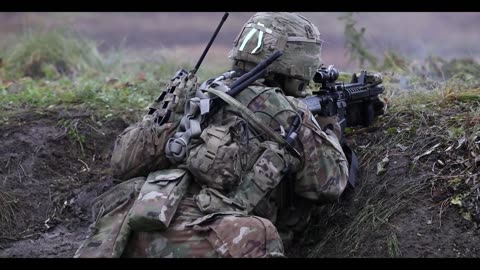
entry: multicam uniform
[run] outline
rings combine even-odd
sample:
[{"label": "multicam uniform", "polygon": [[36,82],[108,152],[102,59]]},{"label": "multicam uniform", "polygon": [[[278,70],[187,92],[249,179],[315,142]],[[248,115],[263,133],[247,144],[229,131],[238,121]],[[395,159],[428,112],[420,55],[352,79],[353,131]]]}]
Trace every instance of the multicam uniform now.
[{"label": "multicam uniform", "polygon": [[[280,219],[285,220],[292,217],[285,217],[287,209],[279,209],[279,196],[285,196],[285,185],[279,185],[266,198],[256,205],[250,213],[239,212],[235,213],[216,213],[207,214],[201,211],[195,201],[195,195],[200,194],[201,184],[195,183],[189,187],[184,198],[181,202],[170,226],[165,231],[149,232],[134,232],[130,238],[123,256],[148,257],[259,257],[283,253],[283,244],[273,223]],[[297,201],[302,202],[302,198],[314,201],[331,201],[337,199],[343,191],[347,183],[348,174],[347,161],[336,137],[332,132],[325,133],[318,125],[306,107],[295,98],[287,97],[275,90],[277,97],[269,96],[268,101],[274,100],[277,104],[264,101],[265,95],[261,95],[251,101],[249,108],[267,112],[284,108],[304,111],[303,124],[300,130],[296,148],[302,153],[303,165],[297,169],[295,179],[282,179],[287,186],[292,180]],[[151,168],[155,165],[144,163],[141,158],[146,149],[153,148],[156,138],[162,138],[167,131],[155,133],[158,128],[156,123],[145,120],[121,134],[115,147],[113,167],[130,177],[131,168],[136,167]],[[225,174],[234,173],[222,170],[221,164],[215,164],[209,171],[211,185],[221,190],[217,179],[223,179]],[[239,96],[238,101],[252,93],[273,93],[273,89],[260,86],[246,88]],[[226,106],[215,117],[209,127],[216,126],[223,118],[236,117]],[[84,256],[95,256],[96,251],[88,252],[88,247],[83,247]],[[160,152],[158,156],[151,156],[148,160],[166,160]],[[139,170],[137,176],[146,176],[149,171]],[[166,144],[165,140],[158,140],[159,145]],[[253,215],[260,213],[263,217]],[[296,163],[301,163],[295,157]],[[97,250],[95,245],[91,245]]]},{"label": "multicam uniform", "polygon": [[[177,99],[178,103],[169,122],[160,126],[155,120],[156,114],[146,115],[142,121],[126,129],[117,139],[112,159],[112,165],[117,177],[126,180],[116,190],[102,196],[94,206],[94,215],[98,217],[91,234],[76,253],[76,257],[266,257],[283,256],[284,246],[277,228],[286,231],[308,221],[309,207],[318,202],[336,201],[347,185],[348,173],[348,162],[336,136],[331,130],[323,131],[307,107],[299,99],[284,95],[281,89],[265,85],[259,80],[238,94],[235,99],[249,109],[264,126],[280,134],[284,134],[289,131],[295,118],[301,118],[293,150],[284,146],[253,126],[248,117],[241,113],[235,105],[227,102],[206,119],[200,135],[191,139],[185,159],[177,163],[164,153],[169,146],[168,139],[178,135],[185,118],[183,108],[191,99]],[[174,96],[190,98],[198,87],[193,77],[173,90]],[[151,205],[176,206],[157,209]],[[141,204],[154,200],[160,204]],[[228,80],[223,83],[229,85],[234,81]]]}]

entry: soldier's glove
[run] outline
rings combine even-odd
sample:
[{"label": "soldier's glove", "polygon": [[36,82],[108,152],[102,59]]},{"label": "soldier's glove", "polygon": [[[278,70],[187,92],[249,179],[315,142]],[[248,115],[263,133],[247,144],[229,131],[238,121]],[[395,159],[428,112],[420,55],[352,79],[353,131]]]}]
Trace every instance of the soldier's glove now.
[{"label": "soldier's glove", "polygon": [[324,116],[316,116],[315,118],[322,129],[324,131],[328,133],[329,133],[328,130],[330,130],[337,138],[339,141],[342,137],[342,132],[340,124],[338,122],[338,117],[336,116],[322,117]]}]

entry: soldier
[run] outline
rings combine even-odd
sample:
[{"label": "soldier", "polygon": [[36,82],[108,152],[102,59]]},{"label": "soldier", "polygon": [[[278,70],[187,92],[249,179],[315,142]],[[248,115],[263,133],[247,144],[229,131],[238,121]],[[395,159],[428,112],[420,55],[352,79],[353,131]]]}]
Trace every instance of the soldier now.
[{"label": "soldier", "polygon": [[[182,77],[181,83],[171,89],[174,94],[169,101],[176,104],[168,121],[159,124],[157,113],[147,114],[142,121],[128,128],[117,138],[112,158],[112,166],[116,177],[125,181],[99,197],[94,204],[94,214],[97,218],[88,237],[74,257],[284,257],[284,245],[289,243],[295,231],[299,231],[308,223],[312,207],[316,204],[336,201],[345,189],[348,177],[348,162],[339,142],[341,134],[336,118],[315,118],[308,109],[298,98],[308,95],[308,85],[321,63],[322,42],[317,28],[306,17],[293,13],[261,12],[249,19],[235,40],[229,57],[233,60],[233,71],[222,77],[199,85],[195,76]],[[223,94],[236,80],[276,51],[282,51],[283,55],[270,65],[264,78],[257,80],[232,99]]]}]

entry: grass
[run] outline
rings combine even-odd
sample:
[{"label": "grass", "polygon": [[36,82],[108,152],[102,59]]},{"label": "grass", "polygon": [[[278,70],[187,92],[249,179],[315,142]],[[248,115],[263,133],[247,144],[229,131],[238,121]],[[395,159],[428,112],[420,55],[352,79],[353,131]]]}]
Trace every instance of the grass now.
[{"label": "grass", "polygon": [[69,139],[73,141],[74,143],[78,143],[79,146],[83,157],[85,154],[84,146],[85,140],[85,136],[80,133],[79,130],[79,125],[81,125],[81,119],[77,118],[74,119],[61,119],[58,123],[58,125],[62,126],[65,130],[65,135],[67,135]]},{"label": "grass", "polygon": [[[4,112],[19,109],[26,109],[45,108],[51,106],[75,106],[82,105],[87,109],[94,110],[105,116],[114,114],[146,111],[147,105],[155,99],[178,69],[183,68],[189,70],[195,65],[196,59],[187,57],[186,52],[179,49],[175,50],[162,49],[148,54],[141,54],[121,47],[104,53],[100,53],[93,42],[67,31],[54,31],[46,33],[40,32],[34,33],[28,32],[21,35],[5,49],[0,68],[0,92],[0,106]],[[199,77],[204,79],[221,74],[228,66],[227,62],[220,62],[216,61],[214,65],[203,64],[198,73]],[[184,61],[178,59],[189,59]]]},{"label": "grass", "polygon": [[85,72],[89,70],[104,70],[103,59],[97,49],[96,44],[89,40],[85,39],[71,31],[60,29],[42,32],[24,31],[15,41],[15,45],[8,48],[4,61],[11,76],[19,74],[36,78],[45,77],[48,79],[58,78],[59,75],[63,75],[81,72]]},{"label": "grass", "polygon": [[[383,97],[387,103],[388,113],[375,123],[377,131],[374,136],[367,135],[370,147],[356,147],[362,167],[366,172],[364,178],[377,180],[363,183],[355,192],[356,202],[353,206],[353,213],[346,224],[332,225],[325,217],[335,217],[344,210],[342,205],[323,206],[320,211],[323,221],[312,225],[307,232],[314,239],[322,239],[309,255],[314,257],[324,254],[327,248],[331,248],[333,242],[338,254],[355,254],[370,235],[383,226],[392,226],[392,232],[386,236],[385,247],[390,257],[401,256],[401,239],[397,238],[394,225],[388,221],[402,210],[417,193],[428,187],[435,189],[448,187],[448,180],[458,178],[454,192],[448,199],[460,198],[462,209],[474,216],[476,192],[472,191],[476,166],[472,160],[472,155],[480,156],[480,86],[479,81],[480,69],[477,63],[466,59],[448,61],[431,57],[421,65],[390,52],[385,54],[383,69],[386,92]],[[180,49],[162,49],[144,54],[121,47],[107,52],[99,52],[94,43],[68,31],[53,31],[48,33],[25,33],[2,48],[0,56],[0,123],[7,122],[9,115],[19,110],[39,110],[59,106],[67,108],[76,107],[96,112],[101,119],[128,114],[141,115],[179,68],[192,69],[199,55],[190,56],[187,51]],[[375,168],[377,162],[387,155],[398,154],[399,145],[406,148],[404,155],[408,158],[406,173],[413,174],[425,171],[420,180],[398,176],[388,168],[386,175],[378,177],[369,174],[368,168]],[[227,61],[207,58],[197,74],[203,80],[221,74],[229,67]],[[86,138],[78,129],[84,123],[76,119],[58,122],[65,130],[65,134],[82,149]],[[0,191],[0,223],[12,223],[15,218],[12,195]],[[361,131],[352,129],[351,136],[360,136]],[[437,144],[441,144],[429,154],[421,156]],[[350,74],[342,74],[343,78],[350,81]],[[445,165],[440,167],[438,159]]]},{"label": "grass", "polygon": [[387,238],[387,246],[390,258],[391,257],[397,257],[402,254],[401,253],[399,246],[398,240],[395,233],[391,233]]},{"label": "grass", "polygon": [[[61,108],[85,111],[95,114],[95,121],[88,122],[92,119],[61,119],[57,125],[65,130],[65,136],[85,154],[86,134],[82,131],[86,126],[92,128],[113,117],[123,117],[134,122],[145,112],[147,107],[160,93],[178,69],[183,68],[188,70],[192,68],[200,54],[190,53],[180,49],[162,49],[144,54],[121,47],[101,53],[94,42],[70,31],[57,29],[49,32],[26,32],[8,40],[2,40],[0,52],[0,124],[10,124],[10,117],[20,111],[29,110],[42,114],[45,110]],[[21,216],[17,210],[14,195],[0,190],[0,234],[4,229],[15,225],[15,220]],[[226,62],[213,61],[208,55],[198,73],[200,78],[205,79],[223,73],[227,66]]]},{"label": "grass", "polygon": [[[340,226],[333,226],[326,229],[327,232],[318,232],[314,233],[320,240],[318,244],[311,250],[309,257],[317,257],[323,254],[332,254],[332,243],[334,243],[334,250],[333,254],[343,254],[343,256],[358,256],[360,251],[364,246],[368,237],[382,226],[387,225],[393,231],[397,229],[393,224],[389,223],[390,218],[403,209],[413,196],[426,187],[426,183],[413,180],[405,181],[399,181],[401,177],[390,177],[382,177],[382,184],[374,185],[364,185],[356,192],[355,197],[359,200],[358,205],[353,214],[354,215],[348,223]],[[324,217],[333,218],[341,211],[341,206],[336,205],[332,205],[330,210],[323,210],[319,213]],[[398,241],[395,237],[395,239],[387,239],[388,249],[395,248],[394,254],[399,254]],[[395,240],[395,244],[390,243]]]},{"label": "grass", "polygon": [[14,225],[19,213],[18,213],[16,205],[17,201],[14,195],[5,191],[0,191],[0,235],[4,235],[4,229]]},{"label": "grass", "polygon": [[[368,134],[362,129],[353,129],[348,132],[356,143],[355,147],[363,174],[360,181],[364,181],[355,191],[353,201],[321,208],[318,214],[319,220],[310,227],[306,235],[320,240],[309,253],[309,257],[321,257],[327,254],[343,254],[340,256],[364,256],[368,250],[366,243],[379,236],[377,232],[382,228],[390,232],[385,237],[385,256],[396,257],[401,255],[401,240],[396,233],[398,229],[391,219],[401,212],[419,192],[425,193],[444,192],[444,197],[439,201],[438,211],[441,222],[442,207],[446,204],[454,204],[458,206],[462,216],[469,221],[478,213],[478,200],[479,188],[474,183],[479,174],[478,167],[473,161],[480,156],[480,79],[476,67],[466,66],[462,69],[456,65],[457,69],[453,72],[451,67],[459,60],[443,61],[433,73],[427,70],[424,74],[412,73],[411,66],[402,66],[402,73],[395,67],[397,73],[384,72],[386,92],[384,96],[388,106],[387,114],[378,119]],[[390,156],[391,161],[405,159],[405,163],[397,168],[387,167],[387,175],[375,176],[376,166],[385,156]],[[440,73],[449,74],[443,81],[437,79]],[[479,65],[469,61],[460,61],[461,63]],[[427,64],[432,65],[432,59],[427,59]],[[348,212],[347,217],[343,217],[343,212]],[[403,82],[397,78],[407,78]]]}]

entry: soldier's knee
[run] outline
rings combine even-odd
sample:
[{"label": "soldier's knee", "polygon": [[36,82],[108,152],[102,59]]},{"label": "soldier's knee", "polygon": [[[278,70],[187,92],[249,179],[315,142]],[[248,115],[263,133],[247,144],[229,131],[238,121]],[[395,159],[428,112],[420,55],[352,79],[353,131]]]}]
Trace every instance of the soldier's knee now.
[{"label": "soldier's knee", "polygon": [[252,258],[257,257],[284,257],[284,251],[282,241],[274,225],[269,220],[254,216],[227,216],[213,222],[208,226],[212,229],[209,236],[209,239],[212,245],[221,256],[230,257],[248,257]]}]

